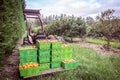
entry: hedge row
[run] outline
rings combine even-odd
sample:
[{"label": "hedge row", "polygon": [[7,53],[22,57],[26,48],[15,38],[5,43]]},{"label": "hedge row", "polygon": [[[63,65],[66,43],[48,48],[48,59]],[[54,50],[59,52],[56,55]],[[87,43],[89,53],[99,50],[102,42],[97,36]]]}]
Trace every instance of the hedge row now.
[{"label": "hedge row", "polygon": [[25,32],[24,15],[23,17],[22,2],[24,0],[0,0],[0,55],[4,54],[5,53],[10,53],[12,49],[13,48],[15,47],[16,43],[22,36]]}]

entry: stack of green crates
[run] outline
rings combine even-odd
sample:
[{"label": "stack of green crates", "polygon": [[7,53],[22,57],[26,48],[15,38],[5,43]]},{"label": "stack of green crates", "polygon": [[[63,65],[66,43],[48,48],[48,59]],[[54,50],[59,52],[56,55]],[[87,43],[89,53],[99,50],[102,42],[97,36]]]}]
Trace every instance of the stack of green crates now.
[{"label": "stack of green crates", "polygon": [[[61,57],[62,63],[61,64],[62,68],[67,69],[71,69],[72,67],[72,69],[77,67],[78,65],[78,61],[74,60],[73,57],[72,58],[73,49],[71,45],[67,44],[63,44],[61,50]],[[70,61],[70,63],[69,60],[73,59],[73,61]],[[68,60],[68,61],[68,62],[64,62],[66,60]]]},{"label": "stack of green crates", "polygon": [[47,40],[37,40],[36,44],[38,48],[38,60],[40,64],[39,69],[42,70],[46,70],[50,68],[50,45],[51,45],[49,41]]},{"label": "stack of green crates", "polygon": [[37,62],[37,48],[30,46],[23,46],[19,48],[19,58],[20,64],[22,64],[32,62]]},{"label": "stack of green crates", "polygon": [[[19,51],[18,49],[19,53],[19,66],[27,63],[33,62],[37,63],[37,48],[34,46],[23,46],[19,47]],[[38,74],[39,72],[38,67],[33,67],[35,68],[30,68],[20,69],[19,67],[20,75],[21,77],[26,76],[33,75],[34,74]],[[34,72],[33,73],[33,71],[34,71]]]},{"label": "stack of green crates", "polygon": [[60,56],[61,52],[61,48],[62,42],[58,41],[56,42],[52,41],[51,44],[51,61],[50,65],[51,63],[51,68],[57,68],[61,67],[61,57]]},{"label": "stack of green crates", "polygon": [[67,44],[63,44],[61,48],[61,60],[65,60],[72,59],[72,56],[73,50],[72,46]]}]

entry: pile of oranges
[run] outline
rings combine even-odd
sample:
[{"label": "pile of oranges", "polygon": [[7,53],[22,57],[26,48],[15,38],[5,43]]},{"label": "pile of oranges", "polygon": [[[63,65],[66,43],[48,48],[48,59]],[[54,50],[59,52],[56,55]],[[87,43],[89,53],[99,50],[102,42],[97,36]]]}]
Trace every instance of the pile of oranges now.
[{"label": "pile of oranges", "polygon": [[72,59],[68,59],[70,60],[65,60],[62,62],[74,62],[76,60]]},{"label": "pile of oranges", "polygon": [[20,69],[30,68],[39,66],[39,64],[37,63],[29,62],[31,63],[27,63],[19,66]]},{"label": "pile of oranges", "polygon": [[50,40],[50,42],[60,42],[57,40]]},{"label": "pile of oranges", "polygon": [[42,43],[40,42],[44,43],[48,42],[48,40],[38,40],[39,43]]},{"label": "pile of oranges", "polygon": [[35,46],[27,46],[25,47],[19,47],[19,50],[31,49],[33,49],[37,47]]},{"label": "pile of oranges", "polygon": [[39,43],[43,43],[50,42],[60,42],[57,40],[38,40]]}]

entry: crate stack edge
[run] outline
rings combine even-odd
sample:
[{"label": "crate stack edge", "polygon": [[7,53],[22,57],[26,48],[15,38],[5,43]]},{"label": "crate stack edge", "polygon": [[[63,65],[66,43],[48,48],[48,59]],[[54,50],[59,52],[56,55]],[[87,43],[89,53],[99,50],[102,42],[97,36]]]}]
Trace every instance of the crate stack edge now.
[{"label": "crate stack edge", "polygon": [[50,69],[50,42],[47,40],[37,40],[36,44],[38,48],[38,61],[40,64],[39,69],[41,70],[45,70]]},{"label": "crate stack edge", "polygon": [[71,45],[67,44],[62,44],[61,49],[61,60],[66,60],[74,58],[73,57],[73,49]]},{"label": "crate stack edge", "polygon": [[[38,66],[31,67],[28,65],[21,67],[20,66],[23,65],[31,63],[31,62],[34,63],[38,64],[37,61],[37,50],[36,46],[30,45],[28,46],[23,46],[19,47],[18,51],[19,55],[19,65],[20,76],[22,77],[31,75],[36,74],[40,73],[39,72]],[[33,71],[34,71],[34,72],[33,73]]]},{"label": "crate stack edge", "polygon": [[67,44],[63,44],[62,46],[61,53],[61,61],[62,59],[61,67],[65,69],[73,69],[77,67],[78,65],[78,60],[77,62],[74,58],[73,60],[73,47],[71,45]]},{"label": "crate stack edge", "polygon": [[51,40],[51,60],[50,67],[53,68],[57,68],[61,67],[61,57],[60,56],[61,52],[61,48],[62,42],[61,42],[57,40]]},{"label": "crate stack edge", "polygon": [[19,47],[19,63],[22,64],[32,62],[37,62],[37,50],[36,46],[23,46]]}]

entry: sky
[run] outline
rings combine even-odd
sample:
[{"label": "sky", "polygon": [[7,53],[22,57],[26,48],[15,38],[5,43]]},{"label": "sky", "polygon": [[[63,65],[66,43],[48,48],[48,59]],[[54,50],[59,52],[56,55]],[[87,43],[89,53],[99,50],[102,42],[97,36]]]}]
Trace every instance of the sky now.
[{"label": "sky", "polygon": [[56,15],[60,15],[62,13],[68,15],[73,15],[77,17],[81,16],[84,17],[90,16],[93,17],[97,16],[99,14],[104,11],[108,9],[114,9],[115,11],[115,15],[118,16],[120,15],[120,0],[26,0],[26,8],[29,9],[41,9],[41,14],[45,15],[43,16],[54,15],[52,14]]}]

